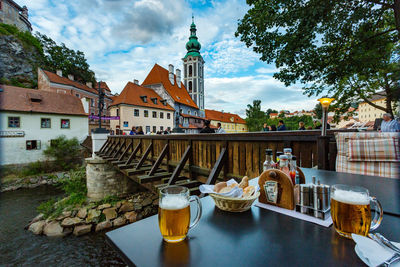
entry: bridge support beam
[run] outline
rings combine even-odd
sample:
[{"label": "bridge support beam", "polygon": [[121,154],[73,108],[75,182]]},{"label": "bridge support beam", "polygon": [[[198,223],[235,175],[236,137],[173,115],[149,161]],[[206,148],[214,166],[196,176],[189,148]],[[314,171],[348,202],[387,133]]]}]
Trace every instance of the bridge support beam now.
[{"label": "bridge support beam", "polygon": [[121,197],[136,191],[138,187],[135,183],[116,169],[108,161],[101,158],[98,157],[94,158],[86,158],[87,167],[86,165],[87,187],[88,191],[87,194],[88,198],[92,201],[97,201],[102,199],[107,196],[119,196]]}]

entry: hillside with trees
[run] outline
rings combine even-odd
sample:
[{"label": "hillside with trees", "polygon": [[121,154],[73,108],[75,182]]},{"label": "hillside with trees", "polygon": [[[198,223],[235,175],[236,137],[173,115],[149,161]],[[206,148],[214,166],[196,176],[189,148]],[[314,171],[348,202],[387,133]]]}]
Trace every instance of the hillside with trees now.
[{"label": "hillside with trees", "polygon": [[65,77],[70,74],[74,75],[75,79],[83,83],[88,82],[95,84],[95,75],[88,64],[83,52],[70,49],[63,44],[59,45],[49,37],[37,32],[34,36],[29,32],[22,32],[14,26],[0,23],[0,83],[17,86],[31,88],[37,88],[37,67],[54,72],[58,69],[62,70]]}]

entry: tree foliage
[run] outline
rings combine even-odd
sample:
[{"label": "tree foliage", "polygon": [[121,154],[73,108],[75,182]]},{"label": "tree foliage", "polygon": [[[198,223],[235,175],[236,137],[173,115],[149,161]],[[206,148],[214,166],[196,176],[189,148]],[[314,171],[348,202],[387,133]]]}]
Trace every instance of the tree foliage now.
[{"label": "tree foliage", "polygon": [[63,43],[61,45],[57,45],[53,40],[45,35],[41,34],[37,31],[36,36],[40,42],[43,48],[44,54],[45,63],[45,68],[54,71],[54,72],[59,69],[63,71],[63,75],[67,76],[68,74],[74,75],[75,79],[83,83],[87,82],[91,82],[95,85],[95,76],[94,72],[90,70],[90,67],[87,61],[83,52],[70,49]]},{"label": "tree foliage", "polygon": [[[400,0],[385,0],[381,1],[371,0],[330,1],[322,0],[283,0],[269,1],[247,0],[250,8],[245,16],[240,20],[236,34],[249,47],[261,55],[261,60],[275,64],[279,71],[273,75],[287,86],[299,82],[304,84],[304,93],[310,96],[328,94],[336,98],[335,111],[339,113],[346,112],[353,102],[368,101],[372,106],[393,114],[392,105],[399,99],[400,85]],[[369,101],[370,95],[382,91],[387,97],[386,107],[380,107]]]},{"label": "tree foliage", "polygon": [[246,114],[246,123],[250,132],[259,131],[262,129],[263,124],[264,124],[266,119],[266,115],[264,111],[261,110],[261,100],[253,100],[253,105],[249,104],[247,105]]},{"label": "tree foliage", "polygon": [[75,167],[79,164],[81,149],[79,142],[76,138],[68,139],[63,135],[53,140],[51,145],[46,148],[43,152],[47,157],[54,159],[56,164],[64,169],[70,169]]}]

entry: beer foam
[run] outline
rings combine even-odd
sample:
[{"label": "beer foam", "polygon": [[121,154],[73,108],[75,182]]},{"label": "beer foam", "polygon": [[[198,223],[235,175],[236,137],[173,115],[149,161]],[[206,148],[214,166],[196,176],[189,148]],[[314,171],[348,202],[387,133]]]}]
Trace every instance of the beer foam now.
[{"label": "beer foam", "polygon": [[188,200],[185,196],[177,195],[169,195],[164,197],[163,197],[160,203],[160,208],[169,210],[173,210],[182,209],[188,206],[189,205],[189,201]]},{"label": "beer foam", "polygon": [[358,205],[366,205],[370,204],[370,200],[368,196],[362,193],[353,191],[339,190],[336,189],[332,195],[331,197],[337,201],[344,203]]}]

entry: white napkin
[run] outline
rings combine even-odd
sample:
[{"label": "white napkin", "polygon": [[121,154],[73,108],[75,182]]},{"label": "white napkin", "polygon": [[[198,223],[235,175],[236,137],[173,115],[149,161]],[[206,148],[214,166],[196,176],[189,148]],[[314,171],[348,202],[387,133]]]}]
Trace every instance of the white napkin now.
[{"label": "white napkin", "polygon": [[[233,187],[232,190],[226,193],[218,193],[214,191],[214,185],[208,185],[202,184],[204,185],[200,185],[199,189],[201,193],[212,193],[225,196],[230,197],[238,198],[241,197],[243,193],[243,189],[238,187],[238,186]],[[235,183],[237,184],[237,183],[234,179],[230,179],[232,180],[227,181],[227,185],[229,186]]]},{"label": "white napkin", "polygon": [[[356,243],[355,251],[362,261],[369,266],[375,266],[379,265],[392,257],[394,253],[391,249],[387,248],[387,249],[382,246],[373,240],[367,237],[359,235],[352,234],[352,238]],[[392,265],[393,267],[400,266],[400,262],[397,262]],[[400,248],[400,243],[393,243],[398,247]]]}]

